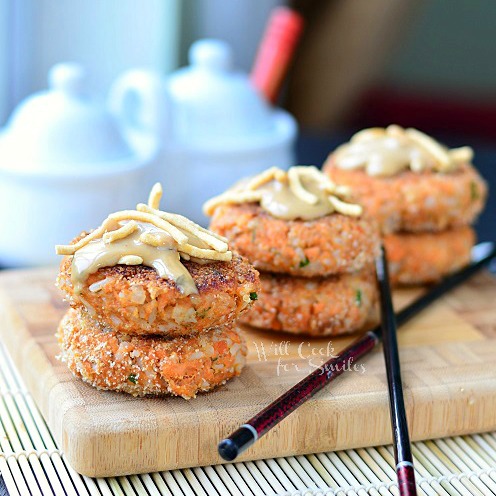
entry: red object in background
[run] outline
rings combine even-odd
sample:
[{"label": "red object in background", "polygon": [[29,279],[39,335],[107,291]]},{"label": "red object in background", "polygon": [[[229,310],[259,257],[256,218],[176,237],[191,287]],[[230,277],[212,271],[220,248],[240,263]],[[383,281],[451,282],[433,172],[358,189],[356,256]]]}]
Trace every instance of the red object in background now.
[{"label": "red object in background", "polygon": [[277,98],[278,94],[303,29],[304,23],[303,17],[295,11],[286,7],[277,7],[272,13],[258,51],[251,75],[251,80],[253,84],[265,97],[269,102],[274,103]]},{"label": "red object in background", "polygon": [[496,139],[496,98],[488,102],[474,101],[459,96],[434,94],[427,92],[412,92],[405,90],[401,91],[387,88],[369,90],[356,108],[356,118],[353,123],[353,127],[386,126],[393,123],[409,127],[413,127],[430,132],[440,132],[485,138]]}]

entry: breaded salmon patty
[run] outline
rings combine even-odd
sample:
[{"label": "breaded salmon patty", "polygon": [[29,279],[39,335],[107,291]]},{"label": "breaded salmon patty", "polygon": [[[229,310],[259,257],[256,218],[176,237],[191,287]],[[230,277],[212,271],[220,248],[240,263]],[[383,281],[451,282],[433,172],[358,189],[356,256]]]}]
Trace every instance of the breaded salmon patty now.
[{"label": "breaded salmon patty", "polygon": [[367,268],[363,272],[318,279],[300,278],[276,274],[261,273],[262,288],[258,303],[241,317],[240,321],[255,327],[315,336],[336,335],[354,332],[363,327],[376,300],[376,287],[373,269]]},{"label": "breaded salmon patty", "polygon": [[332,214],[312,220],[284,220],[272,216],[255,203],[219,205],[214,211],[210,228],[228,239],[231,246],[248,259],[259,270],[305,277],[320,277],[337,274],[355,272],[371,264],[378,253],[380,241],[375,223],[363,217],[353,217],[337,213]]},{"label": "breaded salmon patty", "polygon": [[201,264],[190,261],[182,261],[192,277],[198,290],[198,294],[183,295],[174,281],[160,277],[154,269],[141,265],[132,266],[122,265],[101,268],[95,273],[91,274],[85,282],[80,294],[75,294],[71,276],[72,257],[64,257],[56,284],[67,295],[72,306],[86,309],[90,316],[101,324],[121,333],[140,335],[178,336],[191,334],[229,323],[250,306],[259,290],[259,281],[258,272],[244,259],[235,253],[231,262],[213,262]]},{"label": "breaded salmon patty", "polygon": [[225,383],[229,379],[239,374],[245,362],[246,346],[240,334],[232,324],[189,337],[177,337],[172,339],[132,336],[118,333],[110,329],[103,329],[81,309],[70,309],[63,318],[58,328],[57,335],[62,351],[59,358],[67,364],[70,370],[84,381],[99,389],[125,392],[135,396],[154,395],[175,395],[190,399],[200,392],[205,392]]},{"label": "breaded salmon patty", "polygon": [[397,284],[418,284],[434,282],[470,263],[471,251],[476,239],[474,230],[469,227],[462,227],[435,233],[399,233],[385,236],[384,241],[389,263],[389,272],[392,283]]},{"label": "breaded salmon patty", "polygon": [[363,205],[366,211],[378,221],[384,234],[400,231],[416,232],[427,231],[436,232],[472,223],[483,209],[487,195],[487,184],[474,167],[468,164],[461,165],[459,169],[448,173],[439,173],[430,171],[414,172],[407,170],[393,176],[384,177],[370,176],[363,170],[343,170],[334,165],[332,153],[324,166],[324,171],[333,182],[349,186],[352,190],[354,199]]}]

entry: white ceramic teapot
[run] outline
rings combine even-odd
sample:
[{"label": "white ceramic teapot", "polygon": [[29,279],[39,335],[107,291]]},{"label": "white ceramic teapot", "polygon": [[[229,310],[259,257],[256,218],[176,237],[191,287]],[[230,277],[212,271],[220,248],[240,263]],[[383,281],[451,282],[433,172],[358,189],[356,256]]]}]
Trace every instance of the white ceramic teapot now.
[{"label": "white ceramic teapot", "polygon": [[0,266],[20,266],[56,263],[60,257],[55,256],[54,245],[68,242],[83,229],[88,230],[97,227],[110,212],[119,209],[134,208],[136,203],[145,199],[153,178],[154,153],[151,149],[147,152],[135,150],[122,136],[114,117],[102,107],[86,96],[84,68],[77,64],[58,64],[49,73],[49,90],[32,95],[19,105],[0,135]]},{"label": "white ceramic teapot", "polygon": [[202,213],[202,204],[209,198],[220,193],[241,178],[255,174],[273,165],[284,168],[294,164],[294,143],[297,131],[295,120],[288,113],[270,106],[250,83],[246,75],[232,70],[232,54],[229,45],[219,40],[206,39],[195,42],[190,49],[189,56],[190,65],[179,70],[166,79],[148,71],[133,70],[119,78],[110,91],[110,107],[121,122],[129,139],[138,147],[145,145],[151,136],[161,150],[157,174],[165,189],[164,208],[182,213],[203,225],[209,221]]}]

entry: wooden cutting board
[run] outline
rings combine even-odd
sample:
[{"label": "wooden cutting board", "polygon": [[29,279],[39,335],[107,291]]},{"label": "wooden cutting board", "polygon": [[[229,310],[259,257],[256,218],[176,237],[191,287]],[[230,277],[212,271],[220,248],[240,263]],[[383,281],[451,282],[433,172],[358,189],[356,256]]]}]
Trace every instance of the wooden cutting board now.
[{"label": "wooden cutting board", "polygon": [[[60,446],[75,469],[87,476],[110,476],[221,463],[216,448],[218,442],[317,366],[319,357],[338,353],[352,338],[314,339],[246,330],[250,361],[241,376],[216,391],[189,401],[179,398],[137,399],[123,394],[97,391],[74,377],[55,358],[58,352],[54,334],[58,322],[66,309],[58,290],[54,286],[55,268],[29,271],[8,271],[0,274],[0,334]],[[408,415],[412,438],[416,440],[496,429],[496,279],[488,273],[481,273],[464,286],[451,293],[403,328],[400,333],[401,358]],[[345,374],[292,414],[245,453],[239,460],[247,460],[384,444],[391,441],[386,381],[381,350],[377,349],[357,364],[357,370]],[[401,290],[394,296],[398,307],[417,296],[420,290]]]}]

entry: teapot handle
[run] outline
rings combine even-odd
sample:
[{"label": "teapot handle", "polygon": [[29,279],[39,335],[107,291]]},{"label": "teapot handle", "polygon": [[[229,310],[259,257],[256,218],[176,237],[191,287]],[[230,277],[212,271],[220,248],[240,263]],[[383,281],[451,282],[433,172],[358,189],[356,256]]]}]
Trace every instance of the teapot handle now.
[{"label": "teapot handle", "polygon": [[128,71],[119,77],[110,88],[108,103],[110,110],[118,120],[128,138],[138,146],[144,141],[150,143],[156,147],[162,146],[169,138],[170,126],[170,105],[165,84],[158,73],[146,70],[137,69]]}]

